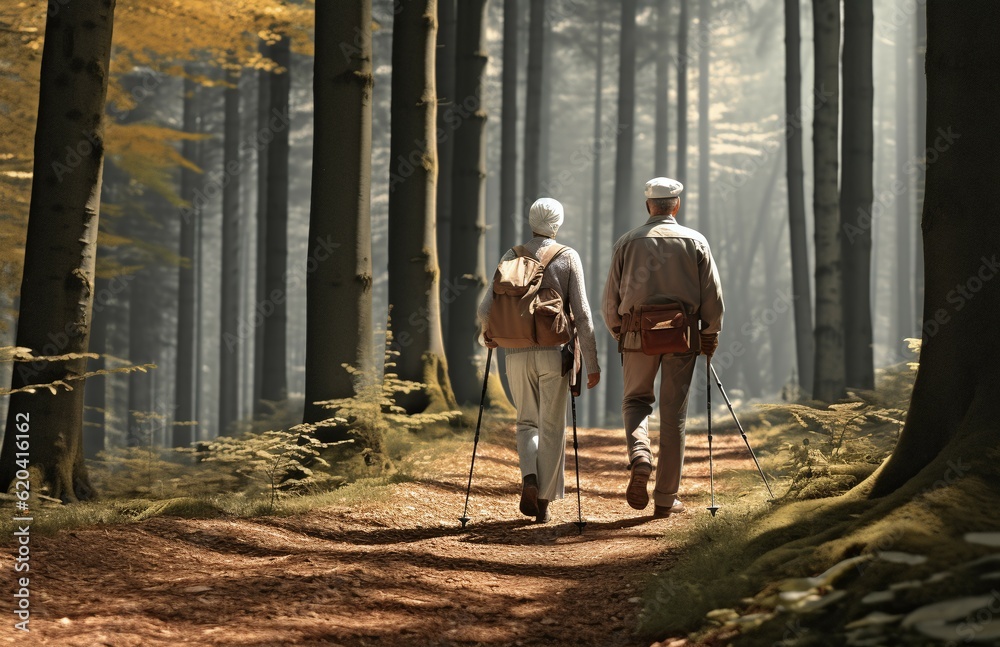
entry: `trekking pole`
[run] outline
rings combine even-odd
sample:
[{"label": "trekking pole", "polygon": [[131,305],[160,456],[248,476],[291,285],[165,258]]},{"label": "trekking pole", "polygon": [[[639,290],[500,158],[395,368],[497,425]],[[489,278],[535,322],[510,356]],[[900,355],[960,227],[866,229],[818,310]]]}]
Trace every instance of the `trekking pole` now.
[{"label": "trekking pole", "polygon": [[577,417],[575,399],[575,394],[571,391],[571,402],[573,425],[573,443],[575,462],[577,498],[578,498],[578,522],[574,522],[581,534],[587,522],[583,520],[582,515],[579,462],[577,428]]},{"label": "trekking pole", "polygon": [[758,470],[768,492],[770,499],[773,500],[774,496],[766,477],[752,448],[743,427],[737,417],[732,404],[713,366],[711,372],[715,379],[717,385],[727,404],[733,418],[736,423],[742,437]]},{"label": "trekking pole", "polygon": [[716,503],[714,484],[714,469],[712,423],[711,384],[711,377],[710,356],[706,355],[706,375],[707,397],[707,421],[710,469],[711,505],[707,508],[713,517],[715,516],[720,507]]},{"label": "trekking pole", "polygon": [[480,431],[484,407],[493,349],[489,347],[483,385],[481,400],[474,440],[474,446],[470,468],[463,516],[459,518],[463,529],[470,519],[467,515],[474,466],[477,448],[480,436]]}]

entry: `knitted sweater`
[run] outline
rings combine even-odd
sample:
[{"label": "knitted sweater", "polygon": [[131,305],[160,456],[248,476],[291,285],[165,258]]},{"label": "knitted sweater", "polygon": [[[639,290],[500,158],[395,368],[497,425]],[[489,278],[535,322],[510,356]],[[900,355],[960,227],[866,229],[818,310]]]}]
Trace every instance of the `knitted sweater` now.
[{"label": "knitted sweater", "polygon": [[[568,303],[573,316],[582,355],[586,363],[587,374],[600,372],[594,328],[589,304],[587,298],[581,259],[576,251],[568,247],[547,266],[540,287],[556,289]],[[478,309],[478,314],[481,330],[485,330],[488,324],[493,298],[492,290],[488,290]],[[538,236],[523,244],[528,251],[537,256],[540,249],[555,243],[553,239]],[[536,347],[504,349],[506,354],[540,350],[556,349],[560,347]],[[514,250],[510,250],[502,257],[501,262],[515,258]]]}]

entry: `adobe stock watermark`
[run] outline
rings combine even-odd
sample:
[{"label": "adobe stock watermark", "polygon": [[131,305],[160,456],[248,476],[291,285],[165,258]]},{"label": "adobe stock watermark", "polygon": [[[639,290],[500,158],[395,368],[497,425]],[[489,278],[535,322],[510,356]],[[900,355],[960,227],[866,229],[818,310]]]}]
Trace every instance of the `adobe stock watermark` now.
[{"label": "adobe stock watermark", "polygon": [[[857,237],[871,229],[875,220],[883,215],[896,201],[901,196],[909,191],[911,184],[897,177],[888,188],[879,191],[875,196],[870,209],[859,208],[855,222],[842,223],[842,230],[849,244],[853,244]],[[952,126],[945,129],[939,127],[935,140],[927,148],[922,157],[911,158],[904,166],[902,170],[905,177],[910,178],[919,173],[926,173],[927,169],[939,160],[941,155],[950,149],[955,142],[961,138],[961,134],[952,131]]]},{"label": "adobe stock watermark", "polygon": [[950,305],[950,309],[944,308],[939,308],[934,312],[933,317],[924,321],[922,330],[925,338],[931,338],[937,335],[943,325],[948,324],[951,320],[952,313],[961,311],[972,301],[981,290],[1000,273],[1000,261],[995,254],[988,258],[982,255],[980,267],[962,283],[957,283],[945,296],[946,302]]},{"label": "adobe stock watermark", "polygon": [[[427,155],[430,141],[417,139],[413,142],[415,147],[406,155],[399,155],[393,162],[393,168],[390,174],[390,182],[389,191],[394,192],[398,186],[411,177],[417,168],[431,169],[433,161]],[[437,128],[435,134],[437,144],[443,143],[470,117],[476,114],[480,109],[481,101],[478,96],[470,95],[458,103],[449,105],[443,112],[443,119],[444,125]]]}]

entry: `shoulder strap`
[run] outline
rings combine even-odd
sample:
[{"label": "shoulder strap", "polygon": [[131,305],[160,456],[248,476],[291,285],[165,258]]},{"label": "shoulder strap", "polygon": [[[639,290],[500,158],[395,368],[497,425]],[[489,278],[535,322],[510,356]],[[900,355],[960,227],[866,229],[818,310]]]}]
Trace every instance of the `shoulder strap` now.
[{"label": "shoulder strap", "polygon": [[545,247],[541,252],[538,258],[543,270],[560,254],[568,248],[567,246],[558,244],[553,244]]},{"label": "shoulder strap", "polygon": [[535,255],[531,254],[524,245],[517,245],[510,250],[514,252],[516,257],[526,257],[524,256],[532,257]]}]

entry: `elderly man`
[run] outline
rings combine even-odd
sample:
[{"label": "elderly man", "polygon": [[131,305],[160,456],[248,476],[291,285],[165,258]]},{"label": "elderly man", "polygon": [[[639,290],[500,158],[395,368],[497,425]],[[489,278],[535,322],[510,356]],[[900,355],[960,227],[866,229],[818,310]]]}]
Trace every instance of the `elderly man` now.
[{"label": "elderly man", "polygon": [[[675,180],[661,177],[650,180],[645,187],[646,206],[649,217],[646,223],[625,234],[615,244],[603,300],[603,317],[608,328],[619,342],[623,353],[624,389],[622,408],[630,468],[626,499],[631,508],[642,510],[648,505],[647,483],[653,468],[648,432],[648,419],[655,401],[654,383],[658,370],[661,374],[659,455],[654,488],[654,517],[662,518],[683,510],[683,504],[677,499],[683,461],[687,402],[698,350],[710,357],[717,346],[724,308],[719,276],[706,238],[698,232],[678,224],[676,218],[684,185]],[[687,313],[677,321],[701,321],[701,330],[693,332],[689,351],[647,355],[638,315],[640,305],[675,303]]]}]

